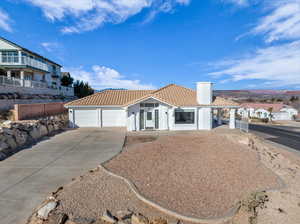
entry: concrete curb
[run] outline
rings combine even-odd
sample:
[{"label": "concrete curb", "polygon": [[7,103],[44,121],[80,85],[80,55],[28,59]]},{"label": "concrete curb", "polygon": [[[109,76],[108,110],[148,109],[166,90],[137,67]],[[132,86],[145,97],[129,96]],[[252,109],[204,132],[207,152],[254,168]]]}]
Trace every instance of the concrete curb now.
[{"label": "concrete curb", "polygon": [[135,194],[138,199],[150,206],[166,214],[176,218],[180,220],[189,222],[205,224],[216,224],[220,223],[220,224],[228,221],[232,219],[235,214],[236,214],[240,207],[239,205],[236,206],[229,211],[226,215],[222,217],[212,218],[199,218],[183,215],[171,210],[164,208],[160,205],[148,199],[139,193],[139,192],[136,186],[129,180],[123,177],[111,172],[101,165],[97,166],[110,176],[120,179],[126,183],[129,187],[131,191]]}]

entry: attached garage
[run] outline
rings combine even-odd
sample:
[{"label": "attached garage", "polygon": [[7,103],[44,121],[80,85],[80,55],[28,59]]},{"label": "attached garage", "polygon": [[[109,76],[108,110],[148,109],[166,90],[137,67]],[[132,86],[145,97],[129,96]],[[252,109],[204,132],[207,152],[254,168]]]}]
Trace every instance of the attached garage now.
[{"label": "attached garage", "polygon": [[96,108],[78,108],[70,109],[69,116],[70,114],[70,120],[73,115],[73,123],[74,127],[125,127],[126,125],[126,113],[124,109],[120,108],[104,108],[98,107],[100,108],[94,107]]},{"label": "attached garage", "polygon": [[102,112],[102,126],[105,127],[122,127],[126,126],[126,114],[125,110],[121,109],[103,109]]},{"label": "attached garage", "polygon": [[75,127],[99,127],[99,110],[97,109],[74,109],[73,112],[73,116]]}]

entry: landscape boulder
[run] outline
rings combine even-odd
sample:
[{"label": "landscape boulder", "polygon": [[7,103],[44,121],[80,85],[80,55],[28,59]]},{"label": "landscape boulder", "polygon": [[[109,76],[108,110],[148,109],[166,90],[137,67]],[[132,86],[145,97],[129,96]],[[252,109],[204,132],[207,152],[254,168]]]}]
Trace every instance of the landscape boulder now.
[{"label": "landscape boulder", "polygon": [[11,135],[7,135],[5,139],[5,141],[13,151],[14,150],[17,148],[17,144],[14,137]]},{"label": "landscape boulder", "polygon": [[57,202],[53,200],[51,200],[49,201],[37,211],[37,217],[44,220],[47,220],[50,212],[56,208],[57,204]]},{"label": "landscape boulder", "polygon": [[40,130],[36,127],[34,127],[29,133],[29,134],[31,137],[32,138],[35,140],[37,140],[42,137]]},{"label": "landscape boulder", "polygon": [[48,130],[46,126],[41,124],[38,126],[39,131],[41,136],[45,136],[48,135]]},{"label": "landscape boulder", "polygon": [[25,131],[22,131],[18,129],[14,129],[13,132],[13,134],[16,140],[17,145],[20,146],[24,145],[27,141],[28,135]]},{"label": "landscape boulder", "polygon": [[108,223],[115,223],[119,220],[115,217],[107,210],[106,213],[105,211],[101,218],[102,220]]},{"label": "landscape boulder", "polygon": [[149,224],[149,220],[144,216],[140,214],[133,214],[131,217],[131,224]]}]

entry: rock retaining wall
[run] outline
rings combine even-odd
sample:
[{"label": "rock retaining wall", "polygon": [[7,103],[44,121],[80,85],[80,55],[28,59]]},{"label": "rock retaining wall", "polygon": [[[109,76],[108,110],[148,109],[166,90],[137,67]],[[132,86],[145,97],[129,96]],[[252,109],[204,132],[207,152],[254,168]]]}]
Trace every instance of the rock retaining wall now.
[{"label": "rock retaining wall", "polygon": [[11,121],[7,121],[2,124],[0,128],[0,161],[6,158],[15,153],[25,146],[31,144],[35,142],[42,137],[51,134],[56,131],[62,130],[64,128],[68,126],[68,113],[42,118],[38,120],[30,120],[13,122]]}]

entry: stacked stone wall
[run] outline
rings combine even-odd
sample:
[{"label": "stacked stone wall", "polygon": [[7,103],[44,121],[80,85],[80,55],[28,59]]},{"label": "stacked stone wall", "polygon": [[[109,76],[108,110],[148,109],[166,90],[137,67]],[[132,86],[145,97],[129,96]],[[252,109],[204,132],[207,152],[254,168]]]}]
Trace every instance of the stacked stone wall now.
[{"label": "stacked stone wall", "polygon": [[11,121],[7,121],[1,124],[0,131],[0,161],[5,159],[13,154],[17,152],[24,147],[33,143],[45,136],[47,136],[64,129],[68,126],[68,114],[64,113],[59,115],[42,118],[37,120],[17,121],[15,122]]}]

